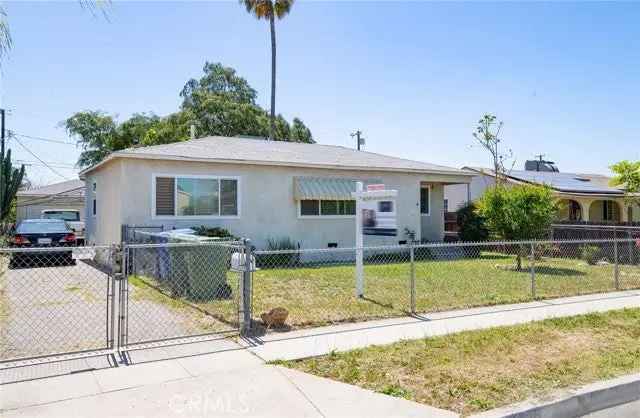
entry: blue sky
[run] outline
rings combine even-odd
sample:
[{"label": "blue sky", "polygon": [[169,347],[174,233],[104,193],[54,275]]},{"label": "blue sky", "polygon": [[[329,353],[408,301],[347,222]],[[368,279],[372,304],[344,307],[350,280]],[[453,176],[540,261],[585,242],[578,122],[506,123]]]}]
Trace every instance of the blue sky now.
[{"label": "blue sky", "polygon": [[[640,159],[638,105],[640,94],[640,25],[640,3],[520,3],[342,2],[297,1],[291,14],[278,25],[278,76],[277,111],[289,118],[299,115],[312,130],[319,143],[353,146],[349,133],[361,128],[370,151],[453,166],[490,164],[487,155],[474,143],[471,134],[482,113],[495,113],[505,123],[503,139],[515,154],[517,167],[535,154],[543,153],[558,163],[562,171],[607,173],[609,164],[622,159]],[[109,22],[82,9],[77,2],[53,3],[5,2],[15,46],[2,68],[1,105],[11,110],[7,127],[21,134],[69,140],[58,123],[76,111],[96,108],[125,118],[135,112],[153,112],[162,115],[175,111],[180,103],[178,94],[187,79],[198,76],[206,59],[234,67],[258,90],[260,104],[268,108],[270,71],[268,25],[249,16],[237,2],[113,2]],[[73,165],[80,151],[73,146],[22,139],[44,161]],[[37,184],[62,180],[44,167],[31,166],[28,173]],[[17,158],[32,161],[36,159],[13,142]],[[74,177],[74,169],[57,167],[63,176]]]}]

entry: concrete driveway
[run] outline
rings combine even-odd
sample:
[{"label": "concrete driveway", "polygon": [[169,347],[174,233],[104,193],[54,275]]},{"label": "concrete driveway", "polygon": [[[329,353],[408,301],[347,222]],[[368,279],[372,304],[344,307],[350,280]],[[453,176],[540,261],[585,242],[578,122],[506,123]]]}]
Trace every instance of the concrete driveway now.
[{"label": "concrete driveway", "polygon": [[107,296],[109,276],[98,268],[92,261],[101,250],[87,247],[74,250],[74,265],[52,262],[62,258],[60,252],[56,255],[41,253],[37,256],[39,263],[27,263],[25,268],[10,268],[6,255],[2,266],[0,302],[3,311],[0,338],[0,359],[3,360],[76,351],[106,348]]}]

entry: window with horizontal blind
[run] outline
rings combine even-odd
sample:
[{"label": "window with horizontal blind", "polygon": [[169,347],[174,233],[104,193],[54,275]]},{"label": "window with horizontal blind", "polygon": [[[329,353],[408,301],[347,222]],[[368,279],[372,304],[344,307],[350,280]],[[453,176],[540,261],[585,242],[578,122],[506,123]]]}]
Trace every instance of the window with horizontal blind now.
[{"label": "window with horizontal blind", "polygon": [[155,194],[154,198],[155,206],[154,216],[199,217],[205,217],[238,216],[238,179],[230,178],[207,176],[192,177],[188,176],[155,176]]}]

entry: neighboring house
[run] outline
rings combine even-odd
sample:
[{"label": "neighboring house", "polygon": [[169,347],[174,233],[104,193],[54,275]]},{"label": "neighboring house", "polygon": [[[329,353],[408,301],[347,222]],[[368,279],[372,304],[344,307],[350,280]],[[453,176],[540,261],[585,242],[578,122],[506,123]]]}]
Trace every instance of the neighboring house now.
[{"label": "neighboring house", "polygon": [[[610,177],[597,174],[589,174],[567,173],[556,171],[536,171],[535,167],[530,160],[526,166],[527,170],[511,170],[506,177],[507,185],[528,184],[544,184],[550,186],[562,204],[558,221],[588,222],[640,222],[640,207],[628,204],[624,199],[625,193],[623,189],[609,186]],[[467,185],[453,185],[445,187],[445,198],[451,211],[455,211],[459,207],[469,201],[474,201],[481,197],[487,188],[495,185],[495,178],[494,171],[490,169],[477,167],[463,167],[464,170],[474,174],[472,181]]]},{"label": "neighboring house", "polygon": [[81,219],[84,218],[85,192],[84,182],[80,180],[71,180],[28,190],[19,191],[17,194],[16,206],[17,204],[16,217],[18,222],[24,219],[40,218],[43,210],[53,210],[68,209],[79,210],[81,215]]},{"label": "neighboring house", "polygon": [[444,234],[443,197],[445,184],[468,183],[472,175],[457,169],[335,146],[240,138],[209,137],[177,143],[129,149],[112,153],[100,163],[81,172],[86,184],[87,214],[86,226],[88,242],[102,244],[121,242],[121,225],[161,225],[166,229],[206,225],[226,228],[236,236],[250,238],[256,247],[264,248],[269,238],[289,237],[305,248],[336,246],[353,246],[355,241],[355,206],[351,196],[356,181],[385,184],[387,188],[398,190],[397,209],[398,237],[365,237],[365,245],[394,244],[406,239],[405,228],[415,232],[417,239],[441,241]]}]

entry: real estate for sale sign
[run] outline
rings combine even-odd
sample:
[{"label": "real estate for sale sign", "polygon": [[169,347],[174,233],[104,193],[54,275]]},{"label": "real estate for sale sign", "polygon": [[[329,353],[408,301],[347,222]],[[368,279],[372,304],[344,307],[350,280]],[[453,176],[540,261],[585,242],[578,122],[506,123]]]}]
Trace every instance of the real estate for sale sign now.
[{"label": "real estate for sale sign", "polygon": [[394,190],[386,190],[384,185],[367,185],[367,190],[359,193],[359,208],[361,212],[362,232],[365,235],[397,236],[396,207],[395,198],[398,192]]}]

